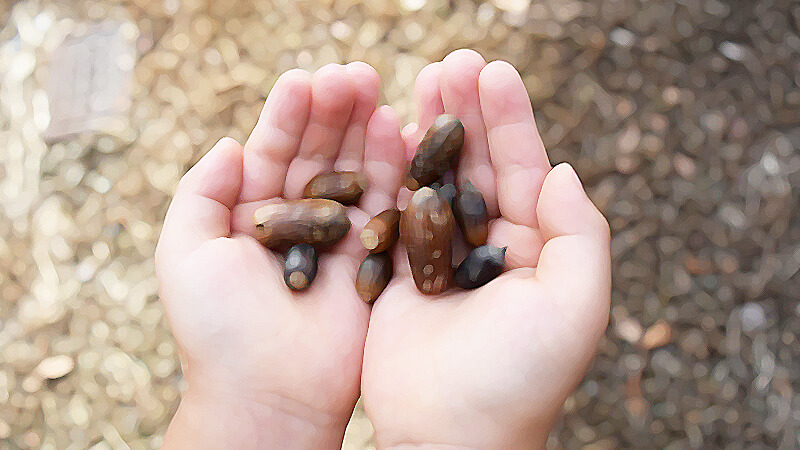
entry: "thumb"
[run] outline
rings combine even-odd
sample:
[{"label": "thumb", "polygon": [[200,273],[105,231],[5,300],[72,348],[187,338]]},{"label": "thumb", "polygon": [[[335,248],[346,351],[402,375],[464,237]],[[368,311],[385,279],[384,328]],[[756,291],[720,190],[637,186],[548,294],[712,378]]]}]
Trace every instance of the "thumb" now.
[{"label": "thumb", "polygon": [[558,306],[567,311],[576,310],[587,320],[586,325],[596,325],[596,331],[603,332],[599,327],[606,324],[610,299],[611,277],[610,250],[610,233],[607,221],[587,196],[579,179],[572,166],[563,162],[551,170],[544,181],[537,207],[538,220],[545,243],[540,256],[536,274],[536,278],[545,285],[554,300],[565,304]]},{"label": "thumb", "polygon": [[239,195],[242,184],[243,151],[241,145],[231,138],[223,138],[183,176],[178,186],[165,218],[155,257],[157,269],[171,266],[182,259],[206,241],[230,235],[230,210],[234,206]]}]

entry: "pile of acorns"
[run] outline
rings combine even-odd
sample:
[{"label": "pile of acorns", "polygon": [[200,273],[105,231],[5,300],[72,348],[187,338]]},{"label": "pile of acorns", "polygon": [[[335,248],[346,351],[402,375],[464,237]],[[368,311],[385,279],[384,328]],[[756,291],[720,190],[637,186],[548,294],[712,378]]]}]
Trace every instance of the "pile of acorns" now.
[{"label": "pile of acorns", "polygon": [[[359,238],[369,253],[361,264],[356,277],[356,291],[365,302],[372,303],[390,282],[393,271],[390,249],[400,236],[406,247],[412,275],[417,288],[425,294],[441,294],[454,283],[463,289],[472,289],[486,284],[501,273],[505,262],[505,249],[486,244],[488,233],[488,214],[483,195],[467,180],[458,191],[453,184],[439,182],[457,161],[464,142],[464,126],[453,115],[443,114],[438,117],[423,138],[411,163],[405,183],[407,188],[415,192],[405,210],[389,209],[373,217],[364,228]],[[334,172],[316,176],[305,186],[304,199],[283,201],[262,207],[254,213],[256,235],[262,244],[273,250],[291,246],[284,256],[284,280],[291,290],[303,290],[311,284],[317,272],[317,250],[333,245],[347,234],[351,226],[345,206],[357,203],[367,186],[363,174],[356,172]],[[457,222],[465,241],[473,248],[455,270],[452,263],[454,227]]]}]

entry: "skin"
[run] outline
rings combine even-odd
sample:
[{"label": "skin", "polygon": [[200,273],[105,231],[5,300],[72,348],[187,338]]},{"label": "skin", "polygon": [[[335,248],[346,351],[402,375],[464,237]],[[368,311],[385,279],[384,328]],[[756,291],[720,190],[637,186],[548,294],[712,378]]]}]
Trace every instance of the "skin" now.
[{"label": "skin", "polygon": [[534,121],[528,94],[517,71],[506,62],[486,63],[478,53],[461,49],[420,71],[416,85],[420,127],[406,128],[407,151],[410,155],[435,116],[444,112],[459,116],[466,128],[465,144],[460,161],[459,178],[467,178],[484,194],[492,219],[488,243],[508,247],[507,262],[511,269],[485,286],[471,291],[451,290],[437,297],[422,295],[413,285],[403,251],[397,251],[396,266],[401,271],[374,304],[366,343],[362,381],[363,401],[379,447],[470,448],[542,448],[564,402],[584,374],[607,323],[610,297],[609,229],[606,221],[587,197],[573,169],[565,163],[552,169]]},{"label": "skin", "polygon": [[[166,435],[164,448],[339,448],[348,419],[359,396],[362,359],[370,309],[357,295],[353,281],[363,252],[358,234],[369,217],[395,204],[404,157],[397,116],[388,106],[375,109],[379,93],[379,75],[365,63],[325,66],[313,74],[294,69],[281,76],[270,93],[260,119],[244,147],[230,138],[221,139],[181,180],[167,215],[155,256],[162,301],[184,362],[188,389]],[[372,187],[362,196],[361,208],[349,207],[348,214],[354,225],[343,241],[320,257],[318,275],[309,289],[300,293],[291,292],[284,284],[279,256],[263,248],[253,237],[253,211],[276,198],[299,198],[308,179],[334,168],[364,171]]]},{"label": "skin", "polygon": [[[165,437],[164,448],[338,448],[357,397],[361,394],[379,447],[470,448],[528,448],[542,446],[565,398],[582,377],[607,322],[610,292],[609,232],[606,221],[589,200],[572,168],[564,164],[551,168],[536,128],[527,94],[518,73],[505,62],[486,63],[476,52],[461,50],[425,68],[418,76],[415,93],[419,108],[419,123],[403,130],[390,107],[375,108],[378,95],[378,76],[367,64],[331,65],[311,74],[296,69],[283,75],[272,90],[260,119],[244,148],[231,139],[223,139],[183,177],[169,210],[155,258],[163,303],[181,353],[189,387]],[[468,131],[459,170],[484,194],[492,219],[489,243],[508,247],[507,260],[511,270],[484,287],[469,292],[453,290],[436,298],[423,295],[413,286],[403,248],[395,249],[396,276],[371,309],[358,298],[353,284],[358,266],[365,253],[357,236],[369,217],[395,204],[404,174],[404,165],[435,116],[446,111],[460,117]],[[278,259],[252,239],[252,211],[278,197],[299,198],[305,183],[316,174],[332,169],[364,171],[371,183],[358,208],[348,208],[353,226],[345,240],[321,257],[317,279],[308,290],[297,294],[285,287]]]}]

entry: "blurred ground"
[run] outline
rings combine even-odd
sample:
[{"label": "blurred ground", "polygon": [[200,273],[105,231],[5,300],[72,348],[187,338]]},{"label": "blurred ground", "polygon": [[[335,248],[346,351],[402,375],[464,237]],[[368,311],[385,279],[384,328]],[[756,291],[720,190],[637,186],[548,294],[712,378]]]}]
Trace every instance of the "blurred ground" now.
[{"label": "blurred ground", "polygon": [[[180,398],[180,365],[156,295],[152,255],[167,204],[180,175],[224,134],[245,141],[274,79],[290,67],[314,69],[330,62],[364,60],[379,69],[385,97],[406,119],[414,118],[410,98],[414,77],[423,66],[460,47],[473,47],[489,59],[506,58],[523,73],[552,162],[572,162],[613,228],[614,283],[612,320],[592,371],[564,407],[566,415],[552,433],[549,447],[792,448],[800,447],[800,274],[800,3],[790,0],[649,0],[498,0],[484,4],[431,0],[301,3],[182,1],[40,1],[0,2],[0,287],[0,448],[147,448],[157,447]],[[355,412],[344,448],[369,448],[371,427],[360,411]]]}]

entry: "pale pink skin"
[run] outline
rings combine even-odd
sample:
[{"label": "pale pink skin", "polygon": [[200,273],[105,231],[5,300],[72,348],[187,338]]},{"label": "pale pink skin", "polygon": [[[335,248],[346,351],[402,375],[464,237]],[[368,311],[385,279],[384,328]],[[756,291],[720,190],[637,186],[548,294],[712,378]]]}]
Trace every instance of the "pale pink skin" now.
[{"label": "pale pink skin", "polygon": [[[551,168],[535,125],[526,90],[517,72],[507,62],[486,63],[477,53],[461,49],[420,72],[415,89],[419,112],[418,122],[401,133],[399,120],[388,105],[375,109],[379,91],[378,75],[365,63],[325,66],[312,75],[299,69],[285,73],[273,87],[261,116],[244,148],[231,139],[223,139],[182,179],[165,221],[156,257],[162,300],[184,361],[189,388],[165,438],[165,448],[338,448],[354,404],[360,393],[380,447],[398,446],[502,448],[542,446],[563,402],[584,374],[607,322],[610,291],[609,233],[607,223],[588,198],[569,164]],[[444,111],[462,119],[467,131],[459,173],[481,190],[494,217],[489,241],[508,248],[509,271],[485,287],[469,292],[454,290],[433,299],[415,289],[402,249],[396,249],[396,276],[372,308],[360,301],[353,284],[358,265],[366,254],[357,237],[367,218],[395,204],[404,175],[404,164],[433,118]],[[364,170],[371,183],[358,208],[349,208],[354,227],[343,242],[322,257],[317,278],[307,292],[297,294],[286,289],[278,260],[251,237],[253,210],[277,197],[298,198],[306,182],[316,174],[333,169]]]},{"label": "pale pink skin", "polygon": [[479,448],[529,448],[543,446],[564,402],[584,374],[607,323],[610,297],[609,229],[606,221],[587,197],[573,169],[566,163],[552,169],[534,121],[530,101],[520,76],[510,64],[498,61],[487,64],[478,53],[462,49],[421,70],[415,86],[420,126],[406,129],[407,153],[411,152],[436,115],[446,112],[461,118],[467,131],[460,161],[459,180],[469,179],[484,195],[490,212],[496,219],[490,224],[490,243],[508,247],[507,262],[511,269],[484,287],[470,291],[454,290],[433,299],[415,290],[401,253],[395,261],[403,269],[374,305],[365,349],[362,394],[367,414],[373,423],[378,444],[383,447],[427,444]]}]

